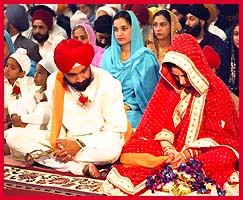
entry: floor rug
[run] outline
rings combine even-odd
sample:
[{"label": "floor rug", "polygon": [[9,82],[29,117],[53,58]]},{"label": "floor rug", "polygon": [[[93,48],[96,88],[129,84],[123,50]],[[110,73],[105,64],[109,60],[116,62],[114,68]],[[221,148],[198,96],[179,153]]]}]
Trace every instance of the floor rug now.
[{"label": "floor rug", "polygon": [[77,196],[91,196],[102,195],[100,190],[100,186],[103,182],[103,180],[100,180],[83,177],[75,176],[76,177],[66,175],[37,170],[23,168],[15,166],[10,166],[4,165],[4,196],[12,196],[12,194],[16,194],[13,196],[17,196],[28,195],[33,196],[54,195]]}]

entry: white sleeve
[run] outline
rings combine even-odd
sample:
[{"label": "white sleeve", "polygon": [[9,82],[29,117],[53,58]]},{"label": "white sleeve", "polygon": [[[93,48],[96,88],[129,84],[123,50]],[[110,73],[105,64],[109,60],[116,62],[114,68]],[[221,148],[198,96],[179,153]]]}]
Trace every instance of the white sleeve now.
[{"label": "white sleeve", "polygon": [[8,109],[9,115],[16,114],[19,116],[25,114],[32,113],[36,108],[36,103],[33,96],[32,97],[32,93],[31,95],[27,95],[22,97],[19,99],[15,100],[9,104]]},{"label": "white sleeve", "polygon": [[51,104],[49,105],[52,105],[53,97],[53,92],[55,85],[55,83],[57,72],[53,72],[47,79],[47,88],[45,92],[46,95],[49,103]]},{"label": "white sleeve", "polygon": [[126,132],[127,130],[127,116],[124,108],[123,97],[120,81],[114,80],[114,82],[107,87],[106,91],[108,92],[104,94],[103,109],[103,115],[106,122],[104,129],[104,131],[121,132]]},{"label": "white sleeve", "polygon": [[48,102],[42,102],[38,103],[36,108],[34,112],[27,114],[25,114],[21,115],[21,120],[23,123],[34,124],[38,124],[42,125],[43,124],[47,124],[49,122],[50,118],[50,113],[51,111],[50,106]]}]

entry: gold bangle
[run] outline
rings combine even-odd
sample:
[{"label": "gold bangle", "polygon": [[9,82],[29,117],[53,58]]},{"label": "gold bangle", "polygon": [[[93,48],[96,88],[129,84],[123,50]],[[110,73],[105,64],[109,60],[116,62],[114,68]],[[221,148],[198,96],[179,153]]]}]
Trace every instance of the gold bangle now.
[{"label": "gold bangle", "polygon": [[194,157],[193,151],[190,149],[188,149],[189,153],[192,158]]},{"label": "gold bangle", "polygon": [[185,161],[187,161],[187,157],[186,156],[182,151],[181,153],[183,156]]}]

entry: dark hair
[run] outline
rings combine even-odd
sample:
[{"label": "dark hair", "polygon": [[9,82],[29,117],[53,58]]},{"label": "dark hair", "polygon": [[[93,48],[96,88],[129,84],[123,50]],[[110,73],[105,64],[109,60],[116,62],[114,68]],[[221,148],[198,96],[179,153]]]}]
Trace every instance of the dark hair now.
[{"label": "dark hair", "polygon": [[153,19],[154,21],[155,17],[162,15],[167,19],[170,25],[171,25],[171,18],[170,13],[166,10],[159,10],[158,12],[154,14]]},{"label": "dark hair", "polygon": [[237,17],[234,22],[232,26],[226,31],[227,37],[226,41],[227,47],[229,54],[228,56],[230,60],[230,74],[228,84],[227,84],[231,91],[238,96],[239,94],[239,50],[235,45],[233,39],[234,35],[234,31],[235,27],[239,25],[239,18]]},{"label": "dark hair", "polygon": [[233,40],[234,31],[235,27],[239,25],[239,18],[237,17],[234,21],[231,27],[226,31],[227,37],[226,41],[225,41],[228,46],[230,51],[235,51],[237,48],[234,43]]},{"label": "dark hair", "polygon": [[132,22],[130,14],[126,11],[125,10],[121,10],[123,11],[119,11],[118,14],[117,12],[113,19],[113,24],[115,20],[120,18],[124,18],[132,27]]}]

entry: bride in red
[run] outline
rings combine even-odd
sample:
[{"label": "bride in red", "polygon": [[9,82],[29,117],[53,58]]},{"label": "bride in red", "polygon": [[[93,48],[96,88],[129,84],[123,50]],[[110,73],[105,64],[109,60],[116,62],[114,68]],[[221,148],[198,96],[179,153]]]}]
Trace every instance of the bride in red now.
[{"label": "bride in red", "polygon": [[114,195],[117,191],[131,195],[136,195],[145,191],[145,184],[147,176],[155,174],[155,169],[165,164],[167,164],[174,169],[178,168],[180,164],[187,161],[191,158],[197,159],[203,163],[203,169],[207,177],[209,177],[222,187],[234,171],[239,157],[239,120],[232,100],[229,91],[222,81],[215,74],[210,68],[202,51],[196,39],[192,36],[188,34],[179,34],[173,41],[162,62],[161,73],[161,78],[137,129],[130,139],[125,145],[120,158],[120,162],[115,165],[109,173],[105,182],[102,187],[105,194]]}]

